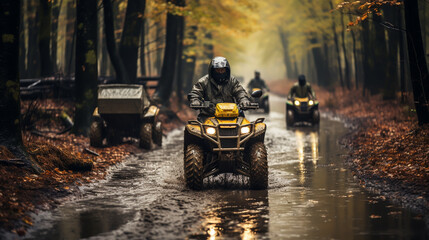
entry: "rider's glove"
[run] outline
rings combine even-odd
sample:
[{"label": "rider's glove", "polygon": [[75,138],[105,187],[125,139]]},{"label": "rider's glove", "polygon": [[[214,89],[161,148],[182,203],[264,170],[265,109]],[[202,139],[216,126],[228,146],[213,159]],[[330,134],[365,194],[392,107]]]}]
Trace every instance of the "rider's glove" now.
[{"label": "rider's glove", "polygon": [[191,100],[190,106],[193,107],[201,106],[201,102],[197,99],[192,99],[194,100]]},{"label": "rider's glove", "polygon": [[246,99],[247,100],[242,100],[239,105],[241,109],[242,108],[246,108],[249,107],[251,103],[250,102],[250,101]]}]

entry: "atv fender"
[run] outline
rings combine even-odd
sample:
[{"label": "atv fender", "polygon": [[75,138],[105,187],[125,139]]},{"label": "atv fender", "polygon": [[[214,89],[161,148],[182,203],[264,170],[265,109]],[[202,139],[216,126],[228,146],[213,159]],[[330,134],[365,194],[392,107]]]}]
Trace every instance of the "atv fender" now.
[{"label": "atv fender", "polygon": [[149,119],[153,118],[154,119],[158,116],[159,112],[160,109],[156,106],[155,105],[151,105],[143,116],[144,119]]}]

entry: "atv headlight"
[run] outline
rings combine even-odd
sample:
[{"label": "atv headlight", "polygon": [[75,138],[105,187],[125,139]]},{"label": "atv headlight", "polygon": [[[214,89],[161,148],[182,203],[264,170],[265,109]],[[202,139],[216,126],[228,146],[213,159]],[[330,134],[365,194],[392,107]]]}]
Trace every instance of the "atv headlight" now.
[{"label": "atv headlight", "polygon": [[298,106],[300,105],[300,102],[297,100],[295,100],[294,103],[297,107]]},{"label": "atv headlight", "polygon": [[308,104],[311,106],[315,103],[314,102],[313,100],[309,100]]},{"label": "atv headlight", "polygon": [[250,127],[248,126],[244,126],[246,127],[242,127],[241,130],[241,134],[245,135],[246,134],[250,133]]},{"label": "atv headlight", "polygon": [[206,129],[206,133],[210,135],[215,135],[216,133],[216,129],[212,127],[207,127]]}]

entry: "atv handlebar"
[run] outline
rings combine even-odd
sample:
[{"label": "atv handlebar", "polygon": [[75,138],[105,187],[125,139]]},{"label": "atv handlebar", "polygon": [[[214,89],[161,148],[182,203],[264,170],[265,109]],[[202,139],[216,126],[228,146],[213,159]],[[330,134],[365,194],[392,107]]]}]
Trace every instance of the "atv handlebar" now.
[{"label": "atv handlebar", "polygon": [[[205,109],[215,108],[215,104],[209,101],[205,101],[200,105],[196,106],[190,105],[190,108],[198,110]],[[259,108],[259,104],[257,103],[250,103],[250,105],[244,107],[240,107],[241,110],[244,110],[257,109]]]},{"label": "atv handlebar", "polygon": [[205,101],[201,104],[203,105],[194,106],[196,105],[192,106],[194,105],[190,105],[190,108],[199,110],[201,109],[205,109],[214,108],[215,106],[214,104],[209,101]]},{"label": "atv handlebar", "polygon": [[241,110],[246,110],[257,109],[259,108],[259,104],[257,103],[249,103],[251,104],[245,107],[240,107]]}]

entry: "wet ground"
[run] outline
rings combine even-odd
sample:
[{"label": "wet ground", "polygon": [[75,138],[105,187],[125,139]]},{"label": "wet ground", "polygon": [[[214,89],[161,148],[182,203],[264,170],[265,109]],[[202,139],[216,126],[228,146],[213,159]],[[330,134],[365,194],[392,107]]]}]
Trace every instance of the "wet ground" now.
[{"label": "wet ground", "polygon": [[[269,166],[269,189],[265,191],[249,191],[246,178],[229,175],[209,179],[206,185],[207,190],[197,192],[186,189],[183,177],[183,131],[179,130],[171,132],[164,141],[164,147],[153,151],[130,157],[124,164],[114,169],[107,180],[84,188],[81,197],[63,204],[53,212],[45,212],[38,215],[33,227],[26,236],[30,239],[78,239],[82,238],[99,239],[429,239],[429,232],[421,216],[412,213],[408,210],[391,204],[379,196],[369,193],[358,185],[344,165],[344,151],[338,146],[338,139],[348,132],[342,122],[322,117],[320,128],[300,127],[286,130],[284,116],[284,99],[271,96],[272,113],[265,119],[268,126],[266,137]],[[250,120],[264,115],[250,115]]]}]

